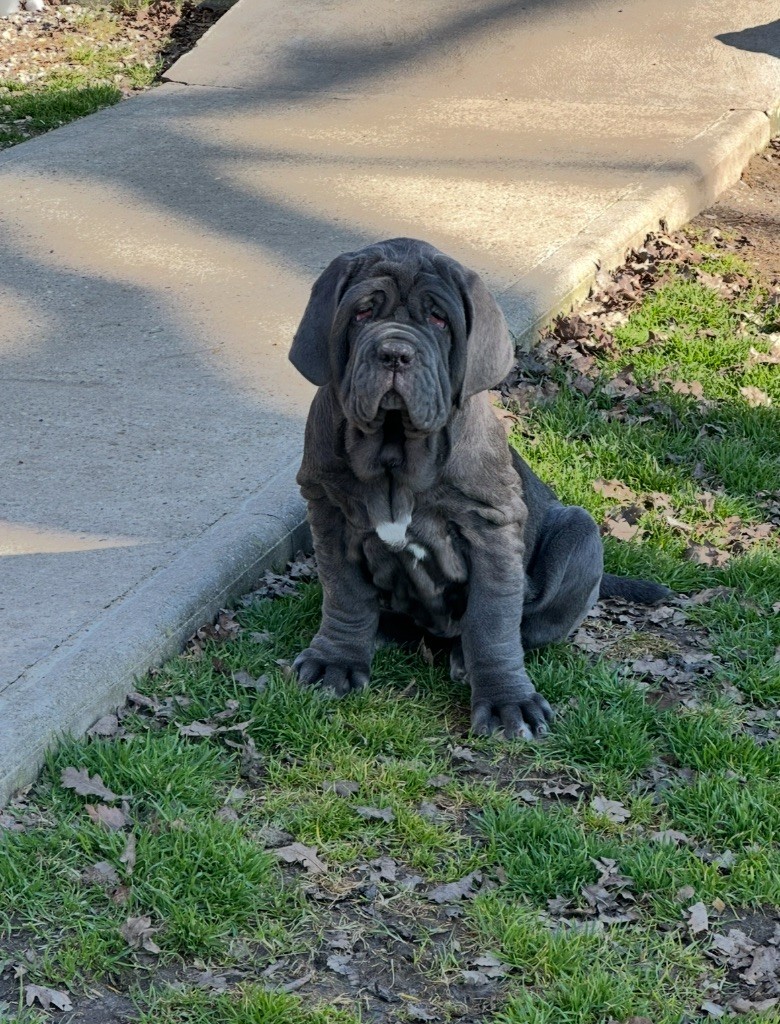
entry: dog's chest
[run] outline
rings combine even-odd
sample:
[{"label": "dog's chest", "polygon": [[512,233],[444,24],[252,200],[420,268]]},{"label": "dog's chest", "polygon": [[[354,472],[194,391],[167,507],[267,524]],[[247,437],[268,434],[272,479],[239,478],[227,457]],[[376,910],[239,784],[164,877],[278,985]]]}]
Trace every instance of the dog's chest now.
[{"label": "dog's chest", "polygon": [[359,556],[379,592],[384,605],[394,611],[409,615],[422,626],[440,635],[454,635],[459,631],[458,622],[465,608],[468,571],[465,544],[456,527],[441,510],[424,506],[406,510],[396,518],[372,523],[359,540]]}]

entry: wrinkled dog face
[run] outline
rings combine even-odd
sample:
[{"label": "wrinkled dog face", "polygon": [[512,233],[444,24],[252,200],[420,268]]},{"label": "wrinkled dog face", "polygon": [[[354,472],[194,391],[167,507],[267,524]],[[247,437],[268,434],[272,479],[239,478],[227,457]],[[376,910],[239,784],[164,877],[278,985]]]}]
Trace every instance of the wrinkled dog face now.
[{"label": "wrinkled dog face", "polygon": [[407,434],[425,435],[442,429],[453,411],[472,395],[495,385],[510,368],[514,351],[501,310],[479,276],[425,242],[399,237],[338,256],[317,279],[289,356],[298,370],[314,384],[334,386],[346,419],[361,432],[372,433],[382,428],[388,410],[400,411]]},{"label": "wrinkled dog face", "polygon": [[409,284],[397,274],[370,277],[348,289],[339,306],[334,327],[334,333],[343,333],[346,344],[346,365],[338,390],[347,419],[366,432],[379,428],[387,410],[400,410],[411,432],[423,434],[438,430],[446,423],[453,400],[452,372],[455,346],[464,335],[464,309],[459,295],[438,276],[424,272]]}]

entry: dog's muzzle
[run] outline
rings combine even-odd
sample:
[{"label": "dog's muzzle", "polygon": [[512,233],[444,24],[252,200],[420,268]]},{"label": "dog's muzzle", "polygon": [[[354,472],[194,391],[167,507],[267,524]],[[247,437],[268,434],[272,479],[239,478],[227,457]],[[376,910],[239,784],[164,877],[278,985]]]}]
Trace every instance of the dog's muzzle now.
[{"label": "dog's muzzle", "polygon": [[376,429],[383,420],[382,413],[392,410],[402,410],[415,430],[427,432],[440,426],[446,416],[446,406],[449,396],[442,395],[441,376],[437,369],[438,353],[428,338],[403,323],[384,323],[367,325],[358,340],[344,406],[363,429]]}]

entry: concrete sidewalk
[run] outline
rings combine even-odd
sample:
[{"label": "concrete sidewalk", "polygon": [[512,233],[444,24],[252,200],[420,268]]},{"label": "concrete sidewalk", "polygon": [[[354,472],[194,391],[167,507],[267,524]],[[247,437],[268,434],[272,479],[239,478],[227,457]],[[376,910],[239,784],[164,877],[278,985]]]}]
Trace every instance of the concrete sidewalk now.
[{"label": "concrete sidewalk", "polygon": [[689,0],[682,22],[679,0],[589,0],[399,0],[379,6],[358,0],[241,0],[154,91],[0,155],[0,583],[0,801],[32,777],[46,747],[61,731],[81,732],[131,688],[134,676],[177,649],[190,631],[303,541],[302,508],[293,481],[311,389],[287,366],[286,352],[313,278],[335,253],[399,233],[425,238],[482,272],[498,293],[517,336],[529,340],[539,323],[586,291],[598,263],[611,265],[662,218],[678,226],[736,179],[750,155],[768,141],[780,96],[780,22],[764,26],[773,5],[762,0]]}]

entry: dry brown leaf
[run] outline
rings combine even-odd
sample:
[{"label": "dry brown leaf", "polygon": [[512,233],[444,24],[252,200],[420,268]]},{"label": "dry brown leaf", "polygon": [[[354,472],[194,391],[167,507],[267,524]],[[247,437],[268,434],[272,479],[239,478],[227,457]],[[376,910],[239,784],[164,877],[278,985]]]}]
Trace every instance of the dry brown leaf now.
[{"label": "dry brown leaf", "polygon": [[639,521],[643,511],[638,505],[632,505],[618,511],[614,515],[605,517],[604,524],[602,531],[605,535],[611,536],[619,540],[628,541],[634,538],[639,531]]},{"label": "dry brown leaf", "polygon": [[151,918],[145,915],[138,917],[130,917],[120,929],[120,933],[127,943],[133,948],[142,948],[151,953],[159,953],[160,949],[154,941],[151,936],[161,929],[152,926]]},{"label": "dry brown leaf", "polygon": [[688,909],[688,925],[692,934],[696,934],[707,931],[709,926],[709,920],[706,907],[703,902],[699,901]]},{"label": "dry brown leaf", "polygon": [[442,885],[435,888],[427,894],[429,900],[441,904],[454,901],[463,898],[468,898],[474,895],[473,890],[475,882],[481,882],[482,876],[478,870],[469,874],[460,880]]},{"label": "dry brown leaf", "polygon": [[119,797],[105,786],[99,773],[90,778],[87,768],[77,769],[73,767],[66,767],[61,774],[61,785],[65,788],[73,789],[80,796],[96,796],[105,801],[114,801]]},{"label": "dry brown leaf", "polygon": [[257,836],[258,840],[267,848],[277,848],[286,846],[292,842],[294,837],[288,832],[278,828],[271,824],[266,824],[259,829]]},{"label": "dry brown leaf", "polygon": [[592,484],[594,490],[607,498],[613,498],[619,501],[634,502],[637,497],[636,493],[629,487],[616,479],[606,480],[598,477]]},{"label": "dry brown leaf", "polygon": [[395,818],[395,813],[389,808],[377,808],[362,806],[358,806],[353,809],[363,818],[369,820],[382,820],[390,824]]},{"label": "dry brown leaf", "polygon": [[548,797],[553,796],[557,797],[564,796],[569,796],[575,798],[580,795],[582,788],[582,784],[575,782],[570,783],[548,783],[543,785],[543,794]]},{"label": "dry brown leaf", "polygon": [[456,745],[449,747],[452,759],[467,762],[475,762],[475,757],[474,752],[470,748]]},{"label": "dry brown leaf", "polygon": [[85,808],[88,814],[94,823],[104,827],[110,831],[118,831],[124,828],[130,822],[122,809],[101,804],[97,805],[91,804],[87,804]]},{"label": "dry brown leaf", "polygon": [[328,871],[326,863],[320,859],[316,847],[307,847],[298,841],[288,846],[276,849],[277,856],[288,863],[300,863],[311,874],[322,874]]},{"label": "dry brown leaf", "polygon": [[681,381],[675,381],[672,385],[672,389],[673,393],[692,396],[696,398],[703,398],[703,385],[698,381],[687,382]]},{"label": "dry brown leaf", "polygon": [[730,554],[726,551],[721,550],[708,543],[703,544],[691,543],[687,546],[685,553],[685,558],[698,564],[720,567],[726,565],[730,560]]},{"label": "dry brown leaf", "polygon": [[119,878],[113,865],[106,861],[99,861],[81,873],[81,879],[84,884],[89,884],[105,886],[119,885]]},{"label": "dry brown leaf", "polygon": [[67,993],[61,990],[56,990],[43,986],[28,984],[25,988],[25,1002],[29,1008],[36,1000],[45,1011],[54,1008],[63,1012],[68,1012],[72,1010],[72,1004]]},{"label": "dry brown leaf", "polygon": [[130,833],[127,837],[124,851],[120,857],[120,862],[124,864],[128,875],[132,875],[136,861],[136,837],[134,833]]},{"label": "dry brown leaf", "polygon": [[706,1011],[711,1017],[719,1018],[725,1015],[725,1008],[720,1004],[715,1003],[710,1000],[705,1000],[701,1005],[701,1009]]},{"label": "dry brown leaf", "polygon": [[212,736],[218,728],[205,722],[195,721],[179,727],[179,735],[187,737],[207,738]]},{"label": "dry brown leaf", "polygon": [[617,823],[621,823],[627,820],[631,815],[630,810],[624,806],[623,802],[610,800],[603,797],[597,796],[591,802],[592,809],[598,814],[605,816],[611,821]]},{"label": "dry brown leaf", "polygon": [[772,403],[771,397],[765,392],[759,388],[754,386],[748,386],[739,388],[740,393],[745,399],[748,405],[752,407],[769,407]]},{"label": "dry brown leaf", "polygon": [[91,728],[87,730],[87,735],[91,737],[99,737],[108,738],[116,735],[119,727],[118,719],[115,714],[110,714],[100,718]]},{"label": "dry brown leaf", "polygon": [[767,341],[770,338],[774,339],[768,352],[762,352],[757,350],[751,346],[748,359],[746,365],[748,368],[758,364],[780,364],[780,334],[768,335]]}]

